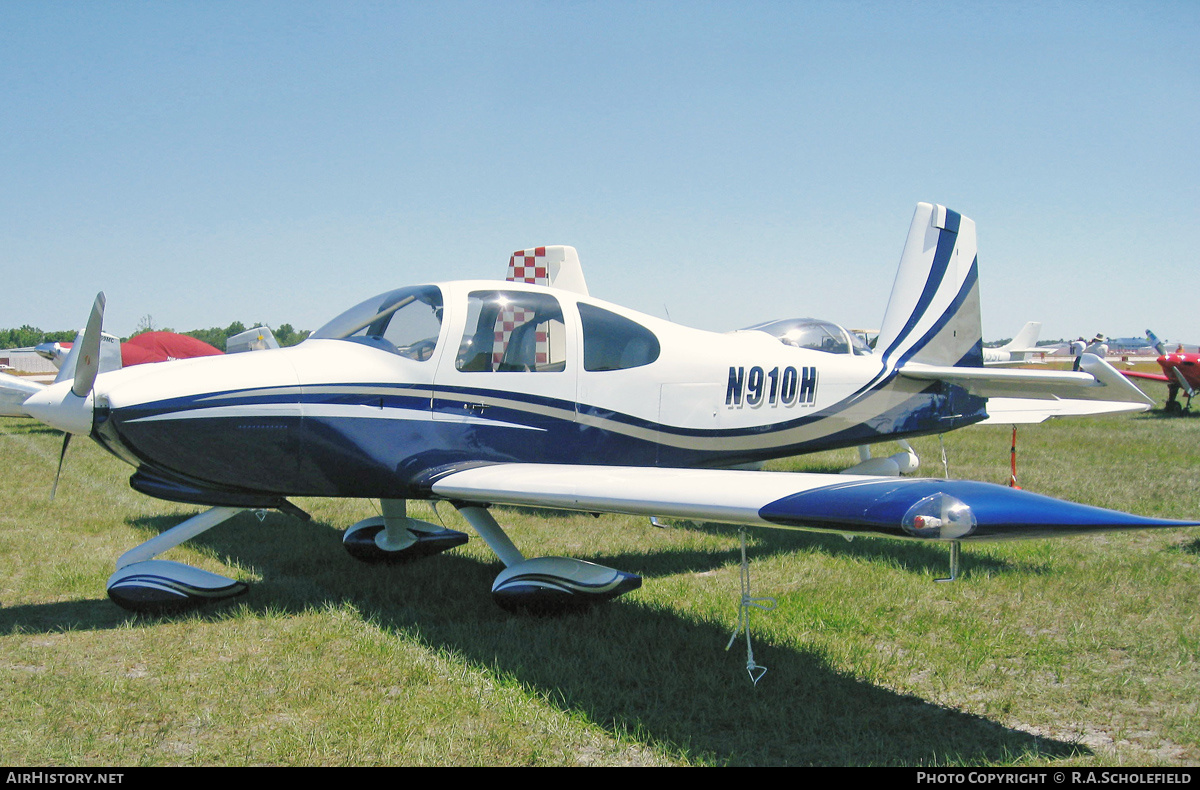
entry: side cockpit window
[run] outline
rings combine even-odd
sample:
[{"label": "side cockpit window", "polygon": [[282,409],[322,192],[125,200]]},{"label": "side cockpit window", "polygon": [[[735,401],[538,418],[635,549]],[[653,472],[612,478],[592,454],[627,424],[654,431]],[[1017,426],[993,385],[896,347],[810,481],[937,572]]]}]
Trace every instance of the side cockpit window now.
[{"label": "side cockpit window", "polygon": [[578,303],[582,324],[584,355],[584,370],[589,371],[607,371],[629,369],[649,364],[657,360],[660,353],[660,343],[652,332],[636,322],[606,310],[583,303]]},{"label": "side cockpit window", "polygon": [[456,369],[466,372],[556,372],[566,370],[566,332],[561,309],[557,300],[548,294],[498,290],[473,292],[469,294],[466,326],[456,359]]},{"label": "side cockpit window", "polygon": [[441,291],[435,286],[420,286],[395,290],[372,298],[347,311],[312,334],[312,338],[339,339],[366,344],[417,361],[429,360],[436,349],[441,328],[443,305]]}]

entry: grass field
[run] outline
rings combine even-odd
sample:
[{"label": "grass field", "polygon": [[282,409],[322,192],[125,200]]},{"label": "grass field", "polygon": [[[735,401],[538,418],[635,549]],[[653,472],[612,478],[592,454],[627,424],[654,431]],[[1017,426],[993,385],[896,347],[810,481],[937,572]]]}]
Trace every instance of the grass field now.
[{"label": "grass field", "polygon": [[[134,617],[109,603],[103,588],[119,554],[198,510],[149,499],[127,488],[128,468],[85,440],[72,443],[56,502],[48,501],[61,435],[30,421],[0,420],[0,760],[6,765],[860,765],[1200,765],[1200,528],[964,547],[962,579],[935,584],[948,570],[945,546],[770,530],[747,533],[754,595],[775,597],[778,608],[751,616],[755,659],[770,669],[757,687],[747,677],[745,642],[724,650],[738,615],[740,554],[736,527],[676,522],[661,530],[640,518],[497,509],[497,517],[527,555],[570,555],[640,573],[643,588],[586,614],[557,618],[517,617],[495,608],[488,591],[500,564],[479,539],[444,555],[405,567],[362,566],[340,548],[341,530],[376,511],[367,501],[299,500],[314,521],[246,513],[166,556],[250,581],[251,592],[232,603],[170,618]],[[1082,502],[1164,517],[1200,517],[1200,420],[1150,414],[1057,422],[1020,429],[1019,477],[1023,488]],[[944,436],[951,476],[1005,483],[1008,477],[1010,428],[973,428]],[[856,458],[850,450],[776,463],[776,468],[836,471]],[[471,532],[453,508],[413,504],[411,514]],[[939,442],[936,436],[915,442],[927,475],[940,476]]]}]

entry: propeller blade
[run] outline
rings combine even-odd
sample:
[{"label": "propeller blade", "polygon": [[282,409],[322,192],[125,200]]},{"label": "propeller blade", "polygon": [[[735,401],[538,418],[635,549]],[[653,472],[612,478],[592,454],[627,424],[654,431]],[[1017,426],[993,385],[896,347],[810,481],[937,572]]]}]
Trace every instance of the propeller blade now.
[{"label": "propeller blade", "polygon": [[98,293],[85,329],[78,355],[72,391],[77,397],[86,397],[93,387],[99,368],[101,338],[105,303],[104,292]]},{"label": "propeller blade", "polygon": [[51,502],[54,500],[64,462],[65,456],[72,434],[65,431],[63,444],[61,449],[59,462],[50,497]]},{"label": "propeller blade", "polygon": [[1167,352],[1165,346],[1150,329],[1146,329],[1146,335],[1148,339],[1154,347],[1159,356],[1165,356]]}]

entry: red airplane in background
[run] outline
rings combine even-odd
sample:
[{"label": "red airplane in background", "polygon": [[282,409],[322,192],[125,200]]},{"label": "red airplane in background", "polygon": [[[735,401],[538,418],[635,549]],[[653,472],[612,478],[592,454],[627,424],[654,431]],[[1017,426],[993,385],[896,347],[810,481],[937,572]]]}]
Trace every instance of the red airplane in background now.
[{"label": "red airplane in background", "polygon": [[[1148,329],[1145,333],[1159,355],[1156,361],[1162,370],[1163,374],[1147,373],[1132,371],[1121,371],[1127,377],[1165,382],[1168,387],[1168,397],[1163,409],[1169,413],[1178,413],[1190,409],[1192,399],[1200,388],[1200,354],[1185,353],[1181,344],[1175,352],[1167,353],[1164,344]],[[1187,397],[1186,406],[1180,404],[1178,397],[1181,388]]]},{"label": "red airplane in background", "polygon": [[[160,332],[141,333],[120,344],[121,367],[129,367],[133,365],[204,356],[217,355],[223,352],[207,343],[190,336],[169,332]],[[74,344],[69,342],[58,342],[39,345],[36,350],[38,354],[55,362],[56,366],[60,366]]]},{"label": "red airplane in background", "polygon": [[[102,333],[98,355],[98,370],[104,372],[145,364],[280,347],[271,330],[264,326],[259,326],[226,339],[226,353],[192,336],[163,331],[142,333],[122,343],[115,335]],[[23,405],[26,400],[45,386],[38,382],[0,372],[0,416],[28,417]],[[74,344],[69,342],[45,342],[34,349],[39,355],[52,361],[60,370],[55,382],[74,377],[75,361],[71,354]]]}]

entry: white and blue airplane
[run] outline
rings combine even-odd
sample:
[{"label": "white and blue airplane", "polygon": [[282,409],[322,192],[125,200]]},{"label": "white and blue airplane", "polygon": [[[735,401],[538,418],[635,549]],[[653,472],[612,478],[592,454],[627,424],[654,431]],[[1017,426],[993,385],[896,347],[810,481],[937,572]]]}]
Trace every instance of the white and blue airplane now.
[{"label": "white and blue airplane", "polygon": [[448,282],[400,288],[369,299],[340,315],[296,347],[130,368],[98,375],[91,361],[101,331],[104,297],[97,296],[75,377],[35,394],[25,404],[30,414],[68,433],[86,435],[135,468],[129,484],[147,495],[211,508],[122,555],[107,588],[115,603],[134,610],[160,610],[238,595],[245,583],[156,557],[246,509],[274,509],[305,516],[287,497],[356,497],[382,500],[382,515],[354,524],[343,537],[350,554],[367,561],[408,561],[463,544],[468,535],[407,517],[408,499],[450,501],[506,565],[492,586],[496,602],[509,609],[564,609],[614,597],[641,585],[635,575],[576,559],[523,556],[488,510],[494,504],[676,517],[751,526],[810,529],[948,543],[954,572],[961,542],[1196,524],[1135,516],[976,481],[754,471],[730,467],[808,452],[939,433],[987,421],[1037,422],[1050,416],[1147,409],[1152,401],[1100,358],[1084,354],[1078,371],[1033,371],[983,367],[975,225],[942,205],[918,204],[874,352],[835,325],[803,320],[774,322],[726,334],[688,328],[590,297],[573,248],[553,247],[517,252],[509,280]]}]

